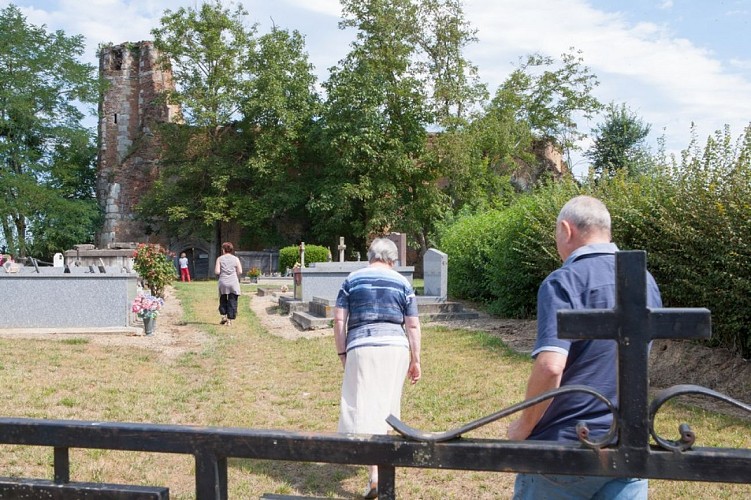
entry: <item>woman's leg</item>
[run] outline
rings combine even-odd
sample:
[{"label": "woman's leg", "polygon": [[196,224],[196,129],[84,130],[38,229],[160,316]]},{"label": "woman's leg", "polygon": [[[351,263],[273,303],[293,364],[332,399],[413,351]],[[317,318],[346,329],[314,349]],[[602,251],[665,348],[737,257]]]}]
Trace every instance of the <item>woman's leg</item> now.
[{"label": "woman's leg", "polygon": [[230,293],[231,294],[227,294],[228,299],[227,300],[227,307],[226,312],[229,320],[235,320],[237,313],[238,299],[238,295]]}]

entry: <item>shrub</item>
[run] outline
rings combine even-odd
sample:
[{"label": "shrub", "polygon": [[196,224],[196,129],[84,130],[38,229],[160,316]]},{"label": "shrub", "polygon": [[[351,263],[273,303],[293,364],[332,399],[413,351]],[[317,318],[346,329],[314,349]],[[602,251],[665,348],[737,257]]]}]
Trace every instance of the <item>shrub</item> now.
[{"label": "shrub", "polygon": [[133,255],[134,259],[133,268],[139,275],[143,281],[144,285],[148,288],[153,296],[160,298],[164,297],[164,288],[176,279],[176,269],[173,260],[174,256],[169,253],[158,244],[139,244]]},{"label": "shrub", "polygon": [[[292,269],[295,264],[299,262],[299,246],[288,246],[280,249],[279,254],[279,272],[284,273],[287,268]],[[311,245],[306,244],[305,249],[305,255],[306,267],[308,267],[310,263],[317,262],[327,262],[329,254],[329,249],[325,247],[311,244]]]},{"label": "shrub", "polygon": [[490,255],[493,251],[493,233],[500,224],[501,212],[492,210],[481,214],[462,217],[444,231],[439,244],[441,250],[448,255],[447,271],[448,275],[448,294],[454,297],[484,302],[490,301],[492,297],[488,288],[487,277],[487,271],[490,267]]}]

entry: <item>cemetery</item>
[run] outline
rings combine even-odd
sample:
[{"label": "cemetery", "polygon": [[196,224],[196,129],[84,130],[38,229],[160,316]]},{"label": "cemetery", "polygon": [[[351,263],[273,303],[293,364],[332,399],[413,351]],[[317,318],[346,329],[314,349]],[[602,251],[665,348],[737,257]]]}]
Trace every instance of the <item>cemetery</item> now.
[{"label": "cemetery", "polygon": [[[344,4],[341,26],[357,32],[351,50],[318,87],[300,33],[279,29],[261,37],[245,26],[243,8],[231,13],[218,2],[166,14],[152,40],[98,45],[99,68],[76,61],[82,38],[43,37],[15,5],[2,9],[2,23],[13,28],[13,60],[32,69],[27,78],[6,71],[1,82],[13,99],[3,101],[3,215],[0,329],[0,498],[263,500],[351,498],[363,483],[363,465],[378,466],[377,498],[492,500],[511,497],[515,473],[650,479],[651,498],[751,498],[751,338],[748,334],[749,128],[732,148],[729,128],[712,136],[703,152],[693,141],[681,154],[650,153],[643,143],[650,129],[625,107],[603,106],[591,91],[600,83],[574,47],[559,60],[540,53],[522,59],[493,97],[461,50],[475,37],[458,3],[379,5]],[[415,286],[422,334],[411,317],[410,340],[421,339],[423,379],[404,388],[402,414],[388,416],[388,435],[335,433],[346,354],[333,343],[332,321],[337,295],[347,275],[368,265],[361,249],[377,235],[391,239],[399,250],[394,270]],[[606,200],[616,225],[615,308],[551,311],[560,339],[608,341],[617,391],[607,396],[585,384],[568,385],[526,398],[535,332],[535,291],[545,273],[560,265],[559,232],[550,233],[563,200],[585,193]],[[518,412],[568,394],[585,394],[602,403],[613,422],[603,438],[578,421],[575,442],[509,440]],[[218,295],[213,263],[234,245],[243,273]],[[636,133],[613,159],[600,157],[618,119]],[[571,151],[591,141],[587,178],[574,176]],[[392,323],[358,346],[405,344]],[[648,307],[647,267],[654,275],[669,307]],[[98,105],[97,130],[79,127],[78,105]],[[306,262],[306,237],[328,244],[318,248],[324,261]],[[593,119],[599,113],[606,122],[580,135],[575,116]],[[192,281],[176,282],[176,256],[187,262]],[[281,254],[300,245],[296,263],[283,270]],[[422,374],[414,351],[410,362],[414,383]],[[389,290],[382,279],[368,284],[369,291]],[[460,27],[444,40],[437,35],[454,25]]]},{"label": "cemetery", "polygon": [[[9,418],[0,418],[0,443],[54,448],[54,479],[2,479],[0,489],[8,494],[53,491],[66,495],[59,498],[76,498],[86,492],[96,491],[99,498],[168,498],[170,491],[166,486],[142,486],[106,483],[98,484],[81,483],[72,478],[73,450],[80,448],[139,450],[192,456],[195,462],[195,496],[200,499],[229,498],[228,465],[238,458],[341,464],[379,463],[382,498],[400,498],[396,472],[402,468],[428,468],[505,472],[541,469],[558,473],[637,474],[642,477],[695,481],[748,482],[747,471],[751,457],[749,450],[698,447],[690,422],[681,427],[678,440],[674,440],[675,428],[664,435],[655,430],[655,422],[662,406],[672,399],[692,395],[700,395],[748,413],[751,409],[741,401],[705,388],[684,384],[665,389],[649,400],[646,364],[647,342],[664,337],[708,336],[710,329],[709,311],[704,309],[640,312],[638,290],[642,282],[623,278],[625,311],[562,318],[561,336],[578,336],[585,332],[611,336],[616,331],[623,350],[620,373],[621,399],[631,403],[614,412],[617,416],[611,433],[621,436],[618,446],[606,446],[583,439],[584,446],[569,446],[542,442],[521,444],[490,437],[472,437],[486,427],[537,401],[518,402],[476,421],[456,422],[460,427],[440,429],[450,434],[424,431],[412,425],[412,419],[390,421],[394,428],[405,436],[347,436],[328,433],[301,433],[301,429],[273,431],[263,428],[213,428],[153,423],[79,422]],[[638,260],[625,265],[644,265]],[[587,391],[586,387],[565,389]],[[272,494],[261,498],[277,498]]]}]

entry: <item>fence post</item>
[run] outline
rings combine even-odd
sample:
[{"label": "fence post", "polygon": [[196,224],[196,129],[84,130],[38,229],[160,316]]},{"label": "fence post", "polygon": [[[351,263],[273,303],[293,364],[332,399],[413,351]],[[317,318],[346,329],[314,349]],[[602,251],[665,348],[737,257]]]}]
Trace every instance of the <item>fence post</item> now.
[{"label": "fence post", "polygon": [[195,454],[196,470],[196,496],[197,500],[228,500],[227,458],[217,458],[213,453],[203,452],[198,452]]}]

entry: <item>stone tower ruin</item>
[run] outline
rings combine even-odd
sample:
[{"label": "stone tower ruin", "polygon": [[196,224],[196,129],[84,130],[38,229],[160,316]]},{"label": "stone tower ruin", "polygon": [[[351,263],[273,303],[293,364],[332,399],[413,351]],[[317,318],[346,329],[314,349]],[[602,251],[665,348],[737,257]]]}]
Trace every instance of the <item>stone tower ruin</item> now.
[{"label": "stone tower ruin", "polygon": [[100,102],[98,132],[100,145],[97,168],[97,198],[104,213],[104,223],[96,239],[98,248],[110,248],[120,242],[142,241],[151,231],[135,219],[135,209],[142,193],[146,192],[156,178],[160,147],[154,129],[157,124],[176,121],[179,117],[179,108],[156,99],[162,91],[174,89],[171,71],[160,66],[157,51],[150,40],[101,48],[99,66],[101,77],[109,83]]}]

